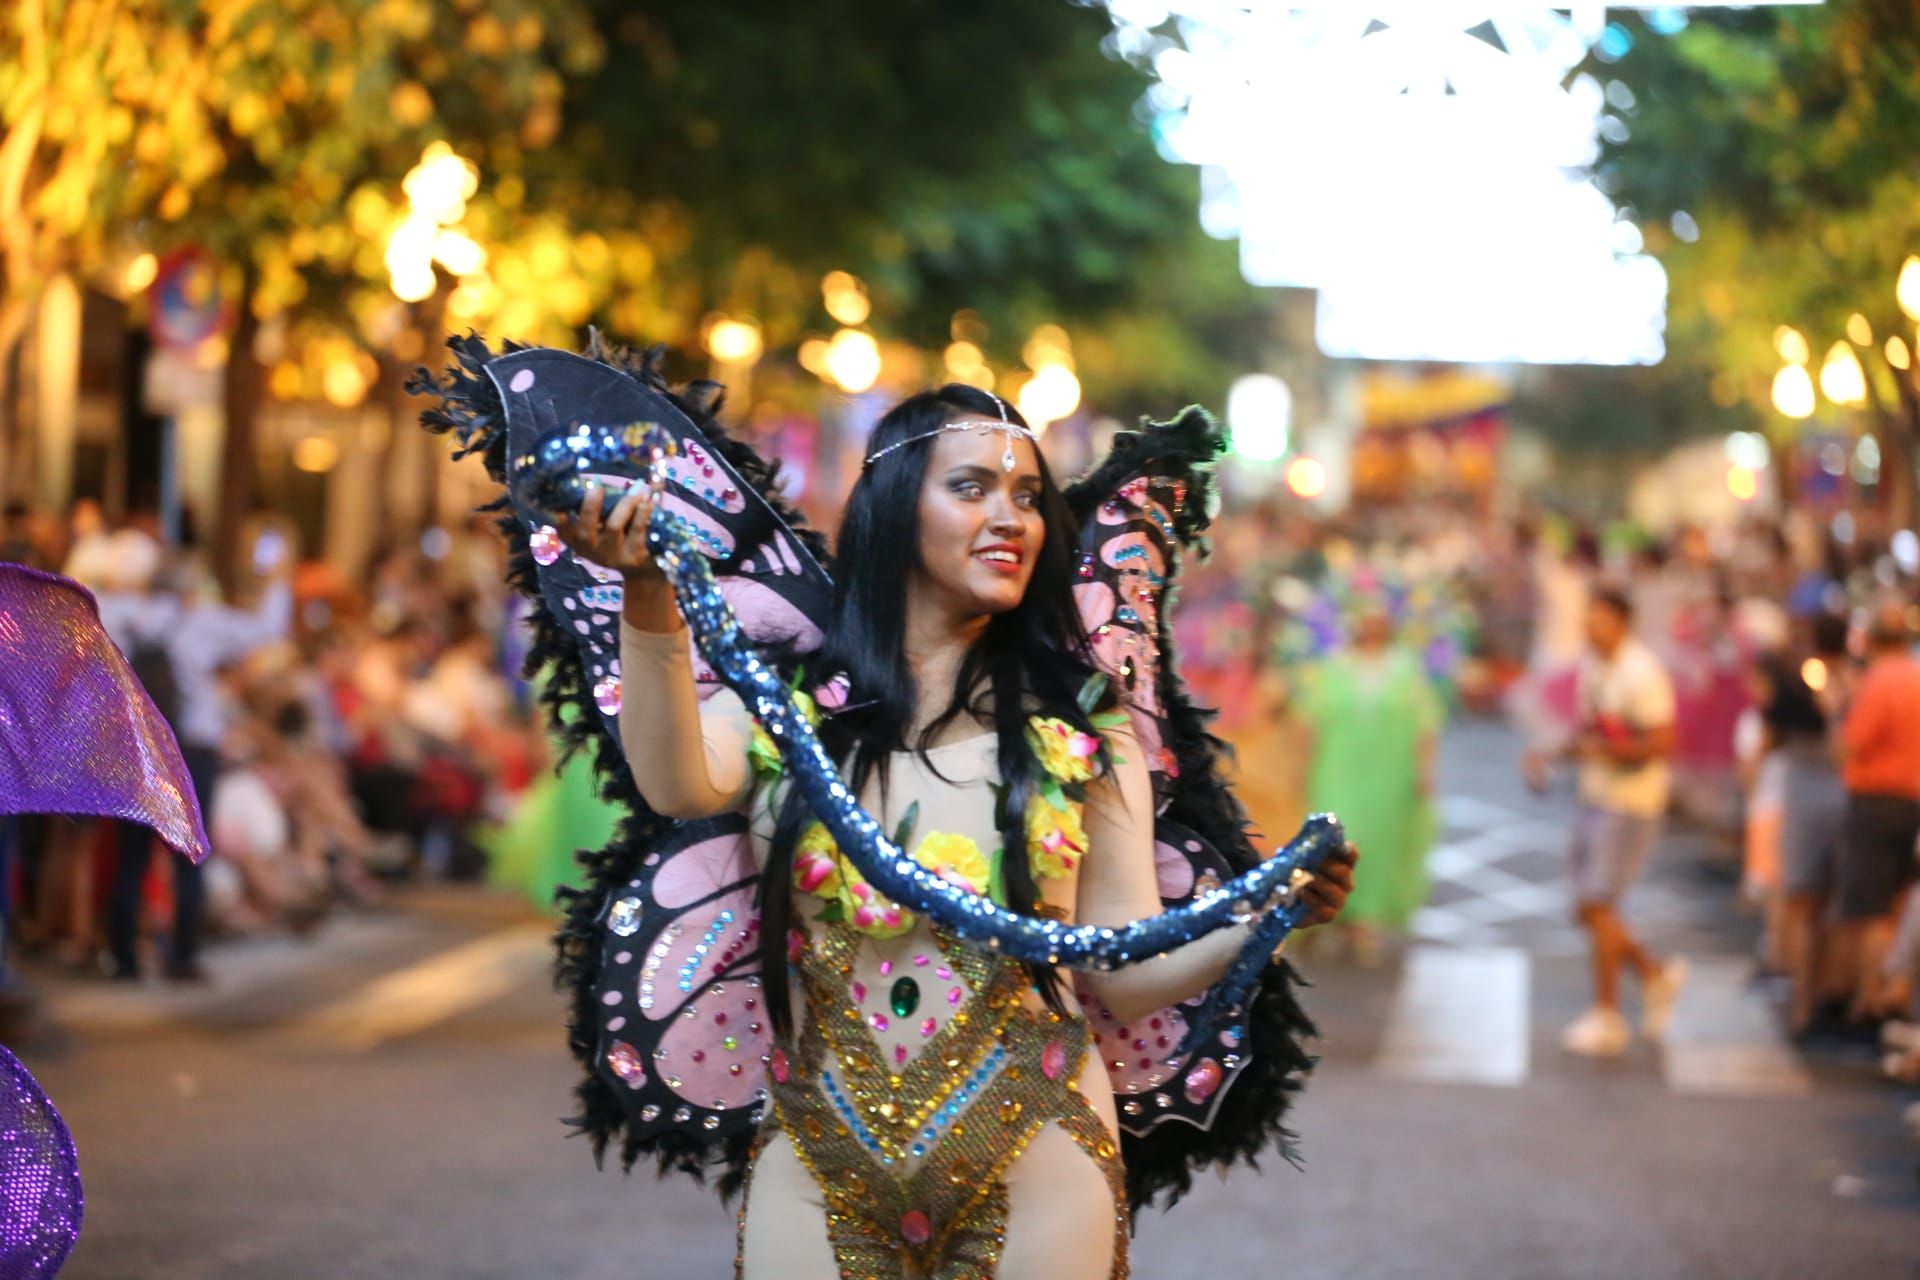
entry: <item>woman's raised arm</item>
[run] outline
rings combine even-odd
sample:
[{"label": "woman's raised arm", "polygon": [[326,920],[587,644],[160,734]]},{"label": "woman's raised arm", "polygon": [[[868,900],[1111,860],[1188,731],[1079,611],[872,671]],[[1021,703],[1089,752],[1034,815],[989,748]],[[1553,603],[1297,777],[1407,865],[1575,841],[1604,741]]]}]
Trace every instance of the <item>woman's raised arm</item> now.
[{"label": "woman's raised arm", "polygon": [[622,573],[624,581],[621,633],[621,742],[635,785],[651,809],[670,818],[702,818],[745,806],[753,781],[747,758],[753,723],[739,697],[723,687],[702,702],[693,673],[689,632],[675,607],[671,588],[646,549],[645,532],[653,494],[643,487],[630,490],[602,520],[605,492],[592,487],[577,516],[564,517],[558,529],[575,554]]}]

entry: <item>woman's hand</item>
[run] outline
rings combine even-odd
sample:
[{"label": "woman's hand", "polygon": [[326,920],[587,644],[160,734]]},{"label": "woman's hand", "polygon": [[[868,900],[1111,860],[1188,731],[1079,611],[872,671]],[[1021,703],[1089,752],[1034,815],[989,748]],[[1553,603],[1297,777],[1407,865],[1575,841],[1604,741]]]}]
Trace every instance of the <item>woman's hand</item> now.
[{"label": "woman's hand", "polygon": [[634,483],[602,519],[607,493],[600,485],[590,482],[579,513],[560,516],[556,528],[561,538],[576,555],[608,569],[620,572],[630,585],[639,582],[664,582],[664,573],[655,562],[647,546],[646,535],[655,492],[645,483]]},{"label": "woman's hand", "polygon": [[1329,856],[1300,892],[1300,901],[1308,906],[1308,913],[1301,923],[1302,928],[1329,923],[1338,916],[1353,888],[1353,872],[1359,856],[1356,846],[1349,842]]}]

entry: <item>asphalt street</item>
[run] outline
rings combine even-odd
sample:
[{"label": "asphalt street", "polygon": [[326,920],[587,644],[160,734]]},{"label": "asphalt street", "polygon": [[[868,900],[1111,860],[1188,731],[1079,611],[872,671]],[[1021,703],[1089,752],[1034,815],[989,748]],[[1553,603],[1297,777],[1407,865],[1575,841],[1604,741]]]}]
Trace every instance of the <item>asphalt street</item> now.
[{"label": "asphalt street", "polygon": [[[1920,1276],[1920,1146],[1901,1123],[1913,1094],[1876,1081],[1870,1050],[1802,1052],[1785,1042],[1747,974],[1754,925],[1733,908],[1731,871],[1710,837],[1674,832],[1629,907],[1656,945],[1688,955],[1694,972],[1669,1041],[1603,1064],[1565,1058],[1556,1035],[1585,1003],[1585,975],[1560,878],[1568,796],[1530,797],[1512,778],[1512,740],[1493,725],[1454,728],[1442,754],[1444,838],[1434,855],[1435,892],[1410,948],[1375,970],[1309,957],[1322,1062],[1297,1111],[1306,1163],[1204,1179],[1187,1203],[1143,1219],[1135,1244],[1135,1276],[1574,1278],[1828,1277],[1905,1280]],[[19,1050],[69,1120],[88,1190],[86,1228],[65,1276],[177,1280],[277,1277],[716,1277],[731,1274],[732,1212],[690,1182],[596,1170],[586,1145],[563,1136],[574,1070],[561,1043],[559,1001],[546,985],[545,921],[520,904],[478,891],[429,890],[382,912],[333,921],[313,940],[230,944],[215,951],[211,989],[123,988],[40,973],[46,1017]]]}]

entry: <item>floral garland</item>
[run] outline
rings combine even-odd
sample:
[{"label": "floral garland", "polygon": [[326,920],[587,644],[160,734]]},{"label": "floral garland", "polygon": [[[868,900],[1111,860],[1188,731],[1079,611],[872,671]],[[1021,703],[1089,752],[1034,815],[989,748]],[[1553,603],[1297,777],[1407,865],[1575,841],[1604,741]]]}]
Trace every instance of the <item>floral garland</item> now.
[{"label": "floral garland", "polygon": [[[1035,882],[1061,878],[1077,871],[1088,847],[1083,820],[1086,786],[1096,775],[1103,738],[1079,731],[1063,719],[1035,715],[1028,720],[1027,736],[1043,771],[1025,810],[1029,870]],[[815,918],[824,923],[843,923],[868,936],[891,939],[913,930],[916,915],[878,894],[843,854],[817,819],[802,829],[794,852],[793,883],[801,891],[825,902]],[[910,853],[924,869],[969,892],[985,895],[1006,905],[1001,848],[984,854],[972,837],[930,830]],[[780,774],[780,756],[770,737],[756,724],[748,755],[756,773],[769,782]],[[917,816],[918,804],[910,806],[893,839],[905,849]],[[1106,730],[1128,723],[1125,712],[1115,710],[1093,717],[1097,729]],[[815,701],[796,689],[794,697],[811,724],[819,721]],[[1102,680],[1081,693],[1083,706],[1092,703],[1104,685]]]}]

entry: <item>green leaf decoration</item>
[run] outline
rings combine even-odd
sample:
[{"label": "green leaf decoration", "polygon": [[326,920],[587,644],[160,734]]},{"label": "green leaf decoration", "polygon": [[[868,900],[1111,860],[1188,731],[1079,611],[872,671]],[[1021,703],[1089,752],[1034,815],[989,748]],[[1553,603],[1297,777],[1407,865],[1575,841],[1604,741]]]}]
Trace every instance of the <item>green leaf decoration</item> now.
[{"label": "green leaf decoration", "polygon": [[910,839],[912,831],[917,821],[919,805],[917,800],[910,804],[900,823],[896,826],[892,841],[904,851]]},{"label": "green leaf decoration", "polygon": [[818,922],[831,924],[844,923],[845,919],[845,905],[840,899],[836,898],[826,902],[815,917]]},{"label": "green leaf decoration", "polygon": [[[1104,672],[1096,671],[1087,678],[1077,697],[1077,702],[1082,712],[1091,715],[1094,707],[1097,706],[1108,685],[1108,677]],[[1100,723],[1096,717],[1095,724]]]},{"label": "green leaf decoration", "polygon": [[1004,849],[996,847],[990,856],[990,871],[988,895],[994,902],[1004,905],[1007,899],[1004,871]]}]

